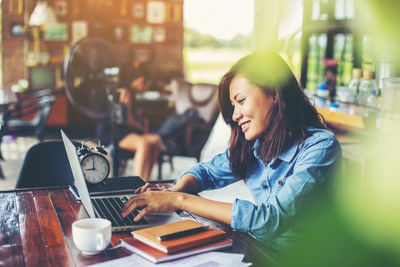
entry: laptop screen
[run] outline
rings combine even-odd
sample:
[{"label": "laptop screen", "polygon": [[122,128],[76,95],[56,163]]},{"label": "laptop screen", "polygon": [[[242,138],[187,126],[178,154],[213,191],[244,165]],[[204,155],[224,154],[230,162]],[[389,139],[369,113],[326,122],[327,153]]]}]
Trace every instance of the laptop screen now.
[{"label": "laptop screen", "polygon": [[74,145],[71,141],[66,135],[62,129],[61,131],[62,139],[65,147],[68,159],[72,172],[74,180],[74,184],[77,189],[82,202],[90,218],[95,218],[95,215],[86,184],[84,177],[76,151],[76,149]]}]

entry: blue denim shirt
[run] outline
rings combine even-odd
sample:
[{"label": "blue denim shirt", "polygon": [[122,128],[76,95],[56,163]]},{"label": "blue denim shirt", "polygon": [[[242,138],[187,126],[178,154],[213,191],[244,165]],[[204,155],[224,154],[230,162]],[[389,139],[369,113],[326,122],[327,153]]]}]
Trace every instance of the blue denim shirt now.
[{"label": "blue denim shirt", "polygon": [[[341,159],[341,152],[340,145],[334,134],[327,130],[309,127],[308,136],[302,144],[296,143],[268,164],[259,159],[255,148],[261,144],[257,139],[254,145],[254,151],[257,161],[246,182],[255,200],[255,204],[245,200],[235,199],[232,210],[232,228],[239,231],[248,232],[259,238],[270,239],[287,230],[293,222],[294,217],[308,205],[314,192],[326,181],[335,165]],[[211,161],[200,163],[184,172],[193,175],[198,181],[200,185],[200,191],[223,187],[238,180],[232,176],[228,155],[228,149],[225,152],[214,157]]]}]

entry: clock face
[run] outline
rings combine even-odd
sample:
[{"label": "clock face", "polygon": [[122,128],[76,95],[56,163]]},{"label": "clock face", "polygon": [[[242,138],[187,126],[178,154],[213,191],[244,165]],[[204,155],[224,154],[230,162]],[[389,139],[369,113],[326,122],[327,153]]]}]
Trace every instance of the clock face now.
[{"label": "clock face", "polygon": [[98,183],[104,180],[108,176],[109,172],[109,165],[107,159],[102,156],[103,155],[95,154],[90,154],[86,156],[85,156],[81,162],[82,169],[85,178],[88,183]]}]

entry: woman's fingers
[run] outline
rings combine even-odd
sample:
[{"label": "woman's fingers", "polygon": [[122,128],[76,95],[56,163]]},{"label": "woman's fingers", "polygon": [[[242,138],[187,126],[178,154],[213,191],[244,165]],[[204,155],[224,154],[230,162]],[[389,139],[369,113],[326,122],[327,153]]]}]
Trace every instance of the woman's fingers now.
[{"label": "woman's fingers", "polygon": [[129,214],[138,208],[142,207],[148,204],[146,202],[144,199],[140,199],[139,196],[133,196],[126,202],[122,210],[121,215],[124,217],[128,216]]},{"label": "woman's fingers", "polygon": [[142,188],[146,186],[147,184],[144,185],[144,186],[137,188],[134,192],[134,194],[138,194],[142,192]]},{"label": "woman's fingers", "polygon": [[147,191],[164,191],[164,190],[160,188],[153,184],[148,183],[147,182],[144,186],[140,187],[133,192],[136,194],[138,194],[143,193]]},{"label": "woman's fingers", "polygon": [[125,217],[129,215],[132,211],[136,209],[136,205],[131,201],[129,201],[133,199],[131,198],[124,206],[121,212],[122,217]]},{"label": "woman's fingers", "polygon": [[171,192],[166,192],[162,190],[158,189],[158,191],[149,190],[143,193],[134,196],[129,199],[124,206],[121,213],[123,217],[127,216],[136,209],[140,209],[143,208],[141,212],[139,217],[135,221],[139,220],[146,214],[152,212],[170,212],[175,210],[179,207],[176,206],[177,193]]},{"label": "woman's fingers", "polygon": [[146,188],[148,188],[152,185],[150,183],[146,183],[145,185],[140,187],[136,189],[134,193],[137,194],[144,192],[148,189]]},{"label": "woman's fingers", "polygon": [[134,221],[137,222],[143,218],[143,217],[149,213],[150,213],[154,211],[152,207],[150,206],[148,206],[144,208],[138,213],[139,214],[135,216]]}]

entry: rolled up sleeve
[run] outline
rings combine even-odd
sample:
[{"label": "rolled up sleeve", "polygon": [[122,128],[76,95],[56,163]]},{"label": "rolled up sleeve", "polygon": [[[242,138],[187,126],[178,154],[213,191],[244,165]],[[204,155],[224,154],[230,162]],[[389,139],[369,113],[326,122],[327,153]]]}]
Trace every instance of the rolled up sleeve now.
[{"label": "rolled up sleeve", "polygon": [[256,205],[250,202],[244,200],[236,199],[232,208],[232,228],[239,231],[248,232],[259,238],[266,239],[271,239],[289,229],[296,219],[313,200],[313,196],[318,192],[329,176],[332,176],[335,168],[340,161],[341,155],[340,146],[336,138],[332,137],[305,144],[297,156],[294,163],[293,172],[286,177],[284,176],[274,180],[276,184],[270,185],[273,189],[269,198],[265,201]]},{"label": "rolled up sleeve", "polygon": [[199,163],[192,167],[184,171],[181,176],[185,174],[190,174],[194,176],[198,181],[200,186],[199,191],[214,189],[223,187],[237,181],[237,180],[232,174],[230,166],[228,154],[228,150],[216,156],[211,160],[207,162],[203,162]]}]

